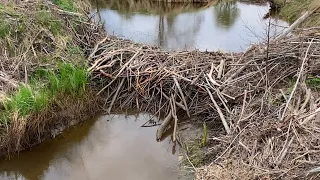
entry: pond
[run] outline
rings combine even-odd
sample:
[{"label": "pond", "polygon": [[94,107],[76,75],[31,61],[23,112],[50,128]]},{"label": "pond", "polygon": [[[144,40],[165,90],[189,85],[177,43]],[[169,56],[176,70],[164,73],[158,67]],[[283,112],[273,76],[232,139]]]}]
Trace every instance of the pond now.
[{"label": "pond", "polygon": [[269,3],[259,3],[253,4],[232,0],[214,0],[209,3],[165,3],[156,1],[140,0],[113,0],[109,1],[93,1],[95,19],[102,21],[107,32],[120,37],[132,40],[135,42],[158,46],[166,50],[191,50],[195,49],[212,51],[217,50],[237,52],[245,50],[252,43],[266,40],[268,28],[271,36],[281,33],[288,24],[277,17],[276,13],[269,11]]},{"label": "pond", "polygon": [[30,150],[24,151],[19,154],[8,161],[4,160],[0,160],[0,180],[7,180],[17,179],[22,180],[34,180],[38,179],[43,180],[95,180],[99,179],[122,180],[174,180],[178,179],[177,165],[178,163],[178,155],[172,152],[172,144],[169,137],[161,142],[156,142],[156,126],[148,127],[140,127],[153,116],[148,114],[138,114],[132,115],[116,114],[112,114],[89,120],[79,126],[71,128],[54,139],[48,140]]}]

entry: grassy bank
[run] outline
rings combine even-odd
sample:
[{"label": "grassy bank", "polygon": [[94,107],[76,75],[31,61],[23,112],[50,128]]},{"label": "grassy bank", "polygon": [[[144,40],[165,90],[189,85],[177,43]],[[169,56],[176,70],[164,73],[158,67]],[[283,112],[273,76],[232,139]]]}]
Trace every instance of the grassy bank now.
[{"label": "grassy bank", "polygon": [[[280,9],[280,16],[281,16],[291,23],[292,23],[300,17],[301,17],[304,12],[313,10],[314,9],[320,7],[320,1],[316,0],[293,0],[289,1],[283,0],[274,0],[274,3],[276,7]],[[303,26],[306,27],[310,27],[319,26],[320,24],[320,17],[319,13],[314,13],[308,20],[304,22]]]},{"label": "grassy bank", "polygon": [[70,0],[58,0],[51,2],[41,2],[15,3],[5,2],[0,5],[0,60],[1,64],[0,77],[0,154],[6,154],[24,149],[40,142],[47,137],[54,136],[63,129],[93,115],[99,111],[99,99],[90,84],[90,75],[87,71],[87,56],[99,37],[99,27],[92,26],[87,17],[83,15],[82,2],[77,2]]}]

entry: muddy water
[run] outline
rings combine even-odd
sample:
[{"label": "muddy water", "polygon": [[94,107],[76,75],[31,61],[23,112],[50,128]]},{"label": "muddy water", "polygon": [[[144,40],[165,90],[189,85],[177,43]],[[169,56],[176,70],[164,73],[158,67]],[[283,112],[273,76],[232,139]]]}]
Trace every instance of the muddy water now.
[{"label": "muddy water", "polygon": [[46,141],[44,143],[33,148],[29,151],[25,151],[8,161],[0,160],[0,180],[7,180],[17,179],[22,180],[35,180],[39,179],[44,180],[97,180],[101,179],[112,180],[176,180],[178,175],[176,170],[178,161],[177,155],[172,154],[172,144],[170,144],[170,139],[166,139],[161,142],[156,142],[155,137],[156,127],[143,128],[139,127],[151,117],[147,114],[129,115],[114,114],[105,116],[87,121],[87,122],[69,130],[54,139]]},{"label": "muddy water", "polygon": [[[251,43],[266,40],[269,21],[269,3],[255,4],[250,4],[241,2],[234,0],[212,0],[209,4],[193,3],[167,3],[144,0],[121,0],[99,1],[99,2],[92,0],[95,7],[96,17],[104,22],[104,26],[108,33],[133,40],[133,41],[158,46],[168,50],[191,50],[195,49],[204,50],[218,50],[238,52],[246,49]],[[272,12],[270,22],[270,35],[274,36],[282,32],[288,24],[277,17],[276,13]]]}]

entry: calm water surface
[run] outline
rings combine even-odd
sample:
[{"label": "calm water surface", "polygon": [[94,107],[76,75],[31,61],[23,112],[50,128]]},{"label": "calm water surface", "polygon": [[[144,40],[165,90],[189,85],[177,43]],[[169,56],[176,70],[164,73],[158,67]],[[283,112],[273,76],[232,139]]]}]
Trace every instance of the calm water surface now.
[{"label": "calm water surface", "polygon": [[0,160],[0,180],[7,180],[17,179],[22,180],[38,180],[101,180],[175,180],[179,179],[177,170],[178,156],[172,154],[172,146],[169,139],[166,139],[161,142],[156,142],[155,137],[157,127],[143,128],[139,127],[151,118],[149,114],[129,115],[114,114],[100,117],[99,119],[94,119],[67,131],[57,138],[47,141],[33,148],[29,151],[24,151],[9,161]]},{"label": "calm water surface", "polygon": [[[269,11],[269,6],[267,3],[263,4],[250,4],[230,0],[214,1],[208,4],[189,4],[165,3],[142,0],[113,0],[109,1],[101,1],[105,3],[97,3],[93,0],[94,12],[98,13],[95,17],[103,21],[105,29],[111,34],[130,39],[136,42],[159,46],[168,50],[190,50],[194,49],[207,50],[215,50],[232,51],[236,52],[245,50],[251,43],[265,40],[267,32],[269,21],[267,14]],[[271,35],[279,34],[289,24],[275,17],[270,19],[271,25]]]}]

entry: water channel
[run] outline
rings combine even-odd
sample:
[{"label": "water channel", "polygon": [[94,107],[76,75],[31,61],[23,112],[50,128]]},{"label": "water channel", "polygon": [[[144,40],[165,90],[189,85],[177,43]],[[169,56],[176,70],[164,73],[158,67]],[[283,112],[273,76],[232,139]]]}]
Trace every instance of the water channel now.
[{"label": "water channel", "polygon": [[156,126],[150,127],[140,127],[153,116],[146,114],[136,114],[132,115],[116,114],[112,114],[89,120],[83,124],[71,128],[56,138],[48,140],[41,144],[31,149],[22,152],[8,161],[0,160],[0,180],[35,180],[39,179],[44,180],[98,180],[102,179],[111,180],[174,180],[178,179],[177,165],[178,163],[178,155],[172,153],[172,144],[169,137],[160,142],[156,142],[155,138]]},{"label": "water channel", "polygon": [[[48,140],[30,150],[23,151],[9,160],[0,160],[0,179],[7,180],[17,179],[22,180],[54,180],[58,179],[65,180],[94,180],[99,179],[122,180],[176,180],[178,176],[178,155],[173,153],[171,139],[167,138],[160,142],[156,142],[155,137],[157,127],[142,128],[142,124],[150,119],[150,114],[115,114],[102,116],[89,120],[82,124],[71,128],[54,139]],[[268,18],[269,7],[267,3],[251,4],[231,0],[221,1],[214,1],[210,3],[202,4],[165,3],[142,0],[118,0],[106,1],[93,1],[95,17],[105,22],[104,26],[107,32],[121,37],[130,39],[136,42],[159,46],[164,49],[171,50],[189,50],[193,49],[208,50],[217,50],[238,52],[247,48],[251,43],[264,40],[266,36],[269,22],[271,35],[275,35],[281,32],[288,24],[275,16]]]},{"label": "water channel", "polygon": [[231,0],[214,0],[209,3],[166,3],[154,1],[138,0],[110,0],[103,3],[92,2],[95,8],[96,18],[103,22],[107,32],[136,42],[159,46],[167,50],[191,50],[195,49],[212,51],[217,50],[237,52],[245,50],[252,43],[266,40],[268,27],[270,21],[270,35],[273,36],[282,32],[284,28],[289,25],[277,17],[276,13],[270,13],[273,16],[269,20],[269,3],[259,3],[253,4]]}]

